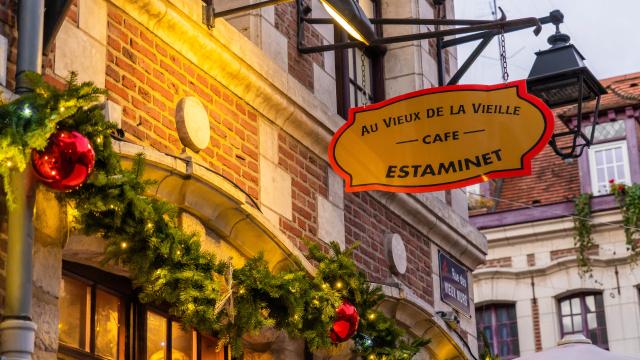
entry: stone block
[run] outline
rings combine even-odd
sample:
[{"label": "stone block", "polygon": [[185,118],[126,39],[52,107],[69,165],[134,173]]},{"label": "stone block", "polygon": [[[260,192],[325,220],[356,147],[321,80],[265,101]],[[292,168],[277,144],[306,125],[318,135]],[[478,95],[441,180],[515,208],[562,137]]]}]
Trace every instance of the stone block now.
[{"label": "stone block", "polygon": [[117,128],[121,128],[122,116],[122,107],[118,104],[110,100],[105,101],[104,115],[106,120],[116,124]]},{"label": "stone block", "polygon": [[261,23],[261,47],[268,57],[284,71],[288,71],[288,42],[285,36],[276,29],[273,24],[262,18]]},{"label": "stone block", "polygon": [[[420,48],[412,45],[408,45],[402,47],[388,50],[385,56],[385,77],[388,79],[415,73],[419,72],[419,64],[421,64],[419,57],[420,52]],[[414,86],[412,90],[417,90]]]},{"label": "stone block", "polygon": [[344,211],[330,202],[322,196],[318,196],[318,237],[322,240],[328,243],[333,242],[339,243],[341,248],[345,248],[345,234]]},{"label": "stone block", "polygon": [[66,205],[57,201],[53,192],[41,188],[36,193],[36,209],[34,219],[34,226],[38,235],[36,242],[50,246],[54,245],[60,248],[67,235],[66,210]]},{"label": "stone block", "polygon": [[107,3],[103,0],[79,0],[78,8],[79,14],[79,27],[87,33],[101,44],[105,45],[107,38]]},{"label": "stone block", "polygon": [[179,222],[181,229],[187,233],[196,233],[201,242],[204,238],[206,234],[206,230],[205,227],[199,219],[192,215],[186,212],[180,212]]},{"label": "stone block", "polygon": [[466,220],[469,216],[468,209],[468,199],[466,193],[459,189],[452,189],[451,192],[451,200],[452,204],[451,205],[455,213],[456,213]]},{"label": "stone block", "polygon": [[274,163],[278,163],[278,132],[277,128],[266,121],[262,120],[259,124],[259,135],[260,147],[259,147],[261,156],[265,158],[265,159]]},{"label": "stone block", "polygon": [[290,175],[273,163],[267,160],[261,161],[260,172],[260,197],[262,204],[281,215],[290,220],[292,219],[292,180]]},{"label": "stone block", "polygon": [[395,78],[387,78],[385,84],[385,90],[387,98],[393,97],[414,91],[417,89],[422,87],[422,77],[418,74],[414,73]]},{"label": "stone block", "polygon": [[335,205],[341,209],[344,208],[344,180],[330,168],[328,168],[328,194],[329,200]]},{"label": "stone block", "polygon": [[275,7],[273,6],[269,6],[261,9],[261,14],[263,18],[271,24],[274,25],[275,23]]},{"label": "stone block", "polygon": [[97,87],[104,87],[105,83],[106,51],[106,47],[85,32],[79,29],[70,23],[65,21],[61,27],[56,42],[54,72],[60,76],[67,77],[71,71],[75,71],[78,75],[78,81],[92,81]]},{"label": "stone block", "polygon": [[279,228],[280,216],[279,214],[264,206],[261,210],[264,215],[270,223]]},{"label": "stone block", "polygon": [[33,254],[33,282],[34,286],[39,288],[46,294],[57,298],[59,294],[59,290],[62,273],[62,248],[57,246],[47,246],[36,241],[34,245]]},{"label": "stone block", "polygon": [[[47,353],[56,352],[58,347],[58,331],[59,317],[58,298],[50,295],[44,294],[36,289],[34,289],[32,307],[32,321],[37,324],[35,344],[35,350],[41,354],[44,358],[49,358]],[[60,280],[57,280],[57,286],[60,286]]]},{"label": "stone block", "polygon": [[314,93],[317,98],[324,104],[328,107],[331,113],[336,113],[337,111],[336,84],[335,80],[323,69],[314,63],[313,65],[314,79]]}]

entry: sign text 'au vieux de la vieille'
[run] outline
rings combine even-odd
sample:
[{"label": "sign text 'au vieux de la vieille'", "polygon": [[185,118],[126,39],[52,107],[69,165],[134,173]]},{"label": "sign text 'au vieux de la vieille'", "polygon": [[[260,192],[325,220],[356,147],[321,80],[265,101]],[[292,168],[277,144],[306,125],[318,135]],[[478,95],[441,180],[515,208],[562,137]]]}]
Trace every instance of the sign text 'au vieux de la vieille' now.
[{"label": "sign text 'au vieux de la vieille'", "polygon": [[539,153],[548,142],[553,132],[553,113],[540,99],[527,93],[525,80],[496,85],[458,85],[427,89],[407,94],[379,103],[349,110],[349,120],[336,133],[329,146],[329,159],[335,171],[345,179],[347,191],[380,190],[398,192],[415,192],[436,191],[466,186],[491,179],[527,175],[531,173],[531,159]]}]

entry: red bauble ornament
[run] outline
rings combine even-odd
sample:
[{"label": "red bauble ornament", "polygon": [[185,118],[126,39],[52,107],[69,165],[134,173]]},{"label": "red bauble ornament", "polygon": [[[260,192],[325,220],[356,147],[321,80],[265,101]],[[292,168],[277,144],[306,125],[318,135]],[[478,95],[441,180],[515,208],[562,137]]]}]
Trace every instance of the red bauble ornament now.
[{"label": "red bauble ornament", "polygon": [[342,304],[336,309],[336,318],[330,330],[329,336],[332,342],[336,344],[347,341],[354,335],[357,330],[359,321],[359,315],[357,309],[345,299]]},{"label": "red bauble ornament", "polygon": [[50,137],[47,147],[42,151],[33,150],[31,160],[33,168],[38,178],[47,186],[53,189],[61,191],[67,191],[75,189],[83,184],[92,170],[95,162],[95,154],[88,139],[77,131],[58,131]]}]

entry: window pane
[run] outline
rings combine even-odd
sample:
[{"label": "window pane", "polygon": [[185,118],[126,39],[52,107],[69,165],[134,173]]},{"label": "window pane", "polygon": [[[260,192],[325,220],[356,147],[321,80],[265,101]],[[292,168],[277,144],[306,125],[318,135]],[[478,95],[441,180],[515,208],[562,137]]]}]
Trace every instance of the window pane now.
[{"label": "window pane", "polygon": [[563,316],[562,319],[563,332],[565,333],[569,333],[573,332],[571,317],[569,316]]},{"label": "window pane", "polygon": [[148,311],[147,314],[147,360],[160,360],[166,358],[166,343],[167,319],[162,316],[152,312]]},{"label": "window pane", "polygon": [[570,305],[570,301],[568,300],[563,300],[565,301],[561,301],[561,314],[563,315],[567,315],[571,313]]},{"label": "window pane", "polygon": [[586,311],[587,312],[593,312],[596,310],[595,307],[595,300],[593,295],[589,295],[585,297]]},{"label": "window pane", "polygon": [[482,311],[482,323],[485,324],[491,324],[492,321],[491,316],[491,311]]},{"label": "window pane", "polygon": [[172,360],[189,360],[193,359],[194,348],[193,333],[192,331],[183,330],[180,324],[172,321]]},{"label": "window pane", "polygon": [[59,341],[67,345],[87,351],[89,350],[89,334],[90,324],[89,317],[86,315],[90,313],[90,300],[91,294],[90,287],[80,281],[63,276],[61,283],[60,302]]},{"label": "window pane", "polygon": [[205,336],[201,336],[200,348],[201,350],[201,360],[224,360],[224,350],[222,349],[218,350],[217,345],[218,345],[216,340]]},{"label": "window pane", "polygon": [[578,298],[575,298],[571,299],[571,304],[572,314],[579,314],[582,312],[581,309],[580,298],[576,297]]},{"label": "window pane", "polygon": [[619,182],[625,182],[626,180],[626,175],[624,169],[624,164],[618,164],[616,167],[616,172],[617,170],[616,176],[616,180]]},{"label": "window pane", "polygon": [[606,180],[606,175],[604,170],[605,169],[600,167],[600,168],[597,169],[597,179],[598,183],[603,183],[609,180],[607,178]]},{"label": "window pane", "polygon": [[594,313],[591,313],[587,314],[587,319],[588,329],[595,329],[597,326],[596,314]]},{"label": "window pane", "polygon": [[602,166],[604,163],[604,156],[603,151],[596,151],[595,155],[596,161],[596,165],[598,166]]},{"label": "window pane", "polygon": [[613,152],[610,148],[610,150],[604,151],[605,156],[605,160],[607,164],[611,164],[613,161]]},{"label": "window pane", "polygon": [[502,324],[498,326],[498,338],[499,340],[503,340],[509,338],[508,325],[504,324]]},{"label": "window pane", "polygon": [[500,323],[507,321],[508,321],[507,311],[506,308],[502,307],[496,309],[497,322]]},{"label": "window pane", "polygon": [[96,328],[96,340],[95,353],[110,359],[118,359],[118,346],[120,337],[124,331],[124,325],[123,310],[119,298],[100,290],[96,290],[96,312],[95,316]]},{"label": "window pane", "polygon": [[573,318],[573,330],[576,332],[582,331],[582,316],[580,315],[574,315]]},{"label": "window pane", "polygon": [[618,162],[623,162],[622,149],[621,147],[616,147],[614,150],[615,157],[615,161]]}]

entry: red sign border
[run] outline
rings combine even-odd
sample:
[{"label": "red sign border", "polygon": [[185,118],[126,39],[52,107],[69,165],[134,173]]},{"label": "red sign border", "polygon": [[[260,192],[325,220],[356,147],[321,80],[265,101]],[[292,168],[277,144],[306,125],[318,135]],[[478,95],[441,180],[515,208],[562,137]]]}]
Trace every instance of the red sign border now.
[{"label": "red sign border", "polygon": [[[339,128],[331,139],[328,150],[328,157],[333,170],[344,179],[346,192],[372,191],[376,190],[381,191],[407,193],[413,193],[448,190],[471,185],[493,179],[531,175],[531,160],[542,151],[549,141],[553,133],[554,125],[554,115],[550,108],[540,99],[528,93],[525,80],[518,80],[502,84],[490,85],[453,85],[424,89],[408,93],[374,104],[349,109],[348,121]],[[343,169],[337,162],[335,158],[335,147],[339,139],[346,130],[354,124],[356,113],[378,109],[400,101],[427,94],[455,91],[473,90],[478,91],[490,91],[516,87],[518,97],[530,103],[542,113],[545,121],[545,129],[541,137],[531,149],[522,155],[521,162],[523,164],[521,169],[497,170],[471,178],[452,182],[434,185],[404,186],[377,184],[358,185],[352,186],[352,176]]]}]

